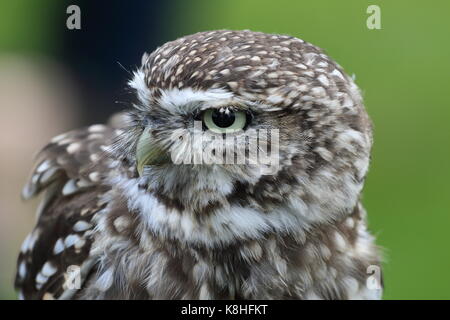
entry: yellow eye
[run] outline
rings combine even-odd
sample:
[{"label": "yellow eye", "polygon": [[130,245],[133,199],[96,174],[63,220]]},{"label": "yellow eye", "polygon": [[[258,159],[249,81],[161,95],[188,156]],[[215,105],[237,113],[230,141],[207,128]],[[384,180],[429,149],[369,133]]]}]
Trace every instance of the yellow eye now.
[{"label": "yellow eye", "polygon": [[210,130],[216,133],[232,133],[244,129],[247,123],[247,116],[245,112],[241,111],[234,111],[226,110],[224,111],[216,109],[207,109],[203,114],[202,120],[205,126]]}]

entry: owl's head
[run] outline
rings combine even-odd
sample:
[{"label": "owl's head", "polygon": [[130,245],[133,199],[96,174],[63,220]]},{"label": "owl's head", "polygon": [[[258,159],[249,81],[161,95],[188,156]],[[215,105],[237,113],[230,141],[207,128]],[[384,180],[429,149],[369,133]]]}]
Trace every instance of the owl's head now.
[{"label": "owl's head", "polygon": [[341,68],[317,47],[294,37],[246,31],[219,30],[194,34],[167,43],[142,59],[142,65],[135,73],[129,85],[136,90],[139,100],[131,114],[131,126],[123,138],[126,153],[138,172],[139,192],[150,195],[167,208],[189,215],[203,223],[208,219],[216,218],[209,223],[218,229],[221,222],[227,224],[229,229],[235,228],[264,232],[271,229],[287,230],[321,221],[333,220],[349,213],[357,203],[368,167],[372,140],[370,122],[363,106],[360,93],[353,81]]}]

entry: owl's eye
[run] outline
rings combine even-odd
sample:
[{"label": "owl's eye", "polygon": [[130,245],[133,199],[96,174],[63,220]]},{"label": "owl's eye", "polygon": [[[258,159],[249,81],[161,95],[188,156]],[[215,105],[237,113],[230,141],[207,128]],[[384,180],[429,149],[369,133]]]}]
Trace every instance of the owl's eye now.
[{"label": "owl's eye", "polygon": [[206,128],[216,133],[232,133],[244,129],[247,124],[247,114],[242,111],[233,111],[225,109],[208,109],[203,113],[202,118],[203,123]]}]

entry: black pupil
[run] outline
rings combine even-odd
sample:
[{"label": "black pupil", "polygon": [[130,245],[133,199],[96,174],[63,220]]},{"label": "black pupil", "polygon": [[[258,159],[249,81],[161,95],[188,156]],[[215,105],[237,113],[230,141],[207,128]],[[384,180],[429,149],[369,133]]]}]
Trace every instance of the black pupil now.
[{"label": "black pupil", "polygon": [[219,110],[214,110],[212,114],[212,119],[215,124],[219,127],[224,128],[230,127],[233,124],[235,120],[235,116],[233,112],[227,112],[229,113],[221,112],[217,111]]}]

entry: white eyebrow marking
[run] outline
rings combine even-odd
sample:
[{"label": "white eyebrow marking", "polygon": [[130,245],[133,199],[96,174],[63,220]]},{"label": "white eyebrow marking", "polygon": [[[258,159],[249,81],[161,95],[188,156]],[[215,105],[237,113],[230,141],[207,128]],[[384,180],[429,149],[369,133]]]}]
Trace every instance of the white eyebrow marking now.
[{"label": "white eyebrow marking", "polygon": [[204,90],[195,90],[188,88],[179,89],[175,88],[176,89],[161,90],[161,96],[158,100],[160,106],[172,113],[184,113],[182,114],[190,113],[199,107],[197,103],[205,105],[215,104],[213,105],[222,104],[227,101],[231,102],[234,96],[233,93],[220,88]]}]

